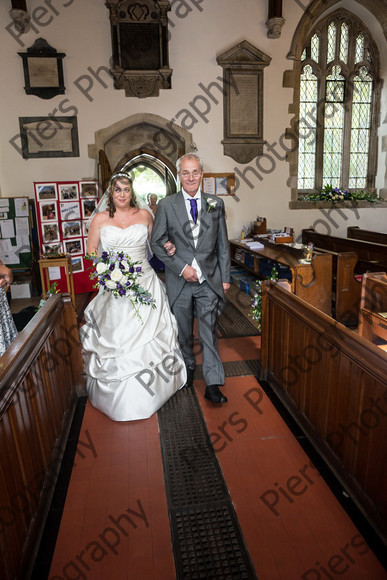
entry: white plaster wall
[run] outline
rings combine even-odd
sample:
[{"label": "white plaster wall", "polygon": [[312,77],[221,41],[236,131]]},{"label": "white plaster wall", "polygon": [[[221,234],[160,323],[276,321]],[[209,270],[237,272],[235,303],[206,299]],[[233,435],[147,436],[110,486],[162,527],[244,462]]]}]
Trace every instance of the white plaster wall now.
[{"label": "white plaster wall", "polygon": [[[1,89],[0,178],[1,196],[33,195],[33,181],[76,180],[96,176],[96,162],[88,157],[87,146],[94,143],[94,132],[135,113],[153,113],[174,121],[190,131],[209,172],[247,171],[235,198],[225,198],[230,238],[238,236],[243,225],[248,223],[257,215],[267,216],[269,227],[293,226],[297,234],[304,228],[314,224],[321,231],[344,236],[347,224],[387,232],[387,209],[379,208],[322,212],[318,210],[289,210],[288,163],[276,157],[284,157],[284,149],[278,143],[290,121],[288,110],[294,91],[282,88],[283,72],[292,68],[293,63],[286,59],[294,31],[307,1],[284,0],[284,15],[286,22],[280,39],[271,40],[266,37],[267,0],[172,0],[170,54],[170,65],[173,69],[172,90],[162,90],[158,98],[137,99],[125,97],[124,91],[114,91],[111,77],[102,67],[108,68],[111,51],[110,28],[107,9],[104,0],[28,0],[29,13],[40,14],[40,24],[33,22],[38,32],[31,31],[17,40],[4,28],[12,22],[8,13],[11,4],[10,0],[0,4],[0,69],[2,73]],[[250,42],[273,59],[264,74],[264,136],[268,143],[275,146],[274,165],[263,159],[260,171],[253,162],[242,166],[223,154],[223,110],[221,89],[222,69],[216,64],[216,56],[245,39]],[[52,113],[56,107],[58,115],[78,115],[80,158],[24,159],[9,142],[19,131],[18,116],[43,116]],[[60,52],[65,52],[64,67],[66,93],[47,100],[25,94],[22,60],[17,53],[24,52],[40,36]],[[378,21],[354,1],[347,0],[341,4],[357,12],[367,23],[379,45],[382,56],[386,53],[386,43]],[[377,183],[379,188],[386,187],[386,152],[382,152],[380,144]],[[381,114],[380,137],[385,136],[387,110],[385,90]],[[383,77],[387,78],[387,64],[382,60]],[[212,99],[205,92],[215,82],[210,88]],[[248,166],[255,167],[258,177]]]}]

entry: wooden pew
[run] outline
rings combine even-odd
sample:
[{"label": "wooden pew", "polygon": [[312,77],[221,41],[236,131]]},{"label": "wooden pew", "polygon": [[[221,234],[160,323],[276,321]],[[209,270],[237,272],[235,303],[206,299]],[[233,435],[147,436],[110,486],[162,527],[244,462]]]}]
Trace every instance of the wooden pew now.
[{"label": "wooden pew", "polygon": [[357,226],[349,226],[347,229],[347,238],[361,240],[380,244],[387,245],[387,233],[378,232],[367,230],[362,229]]},{"label": "wooden pew", "polygon": [[387,247],[380,244],[331,236],[318,233],[311,229],[304,229],[302,233],[302,244],[313,243],[317,251],[327,251],[333,255],[333,274],[332,279],[333,283],[332,290],[334,306],[334,317],[340,322],[349,326],[357,326],[360,305],[361,283],[355,276],[363,274],[368,271],[374,271],[387,270]]},{"label": "wooden pew", "polygon": [[263,287],[262,322],[261,379],[267,381],[303,430],[384,542],[387,542],[387,496],[385,492],[387,469],[386,447],[381,442],[386,441],[387,435],[386,406],[387,396],[386,375],[387,353],[290,292],[285,291],[273,282],[264,282]]},{"label": "wooden pew", "polygon": [[302,232],[302,244],[312,242],[316,249],[321,248],[335,252],[355,252],[358,257],[357,273],[362,274],[367,271],[383,271],[387,270],[387,246],[377,243],[345,238],[337,237],[319,233],[312,229],[304,229]]},{"label": "wooden pew", "polygon": [[[232,262],[241,266],[248,272],[262,279],[268,278],[268,273],[262,274],[260,270],[260,259],[270,260],[275,265],[281,266],[291,271],[291,291],[326,313],[331,315],[331,300],[330,291],[332,284],[332,260],[331,255],[325,252],[316,252],[311,263],[302,263],[303,249],[295,247],[290,244],[275,244],[263,239],[261,241],[265,248],[253,250],[246,245],[237,240],[230,240],[230,253]],[[235,259],[237,248],[251,254],[253,261],[251,267]]]},{"label": "wooden pew", "polygon": [[380,273],[368,273],[363,275],[359,320],[359,334],[372,342],[380,338],[384,341],[387,341],[387,318],[380,313],[387,313],[387,276],[385,272]]},{"label": "wooden pew", "polygon": [[18,336],[1,358],[0,377],[0,446],[1,452],[0,475],[0,556],[0,577],[4,580],[29,577],[49,506],[78,395],[83,388],[81,351],[75,311],[69,295],[55,295],[50,298]]}]

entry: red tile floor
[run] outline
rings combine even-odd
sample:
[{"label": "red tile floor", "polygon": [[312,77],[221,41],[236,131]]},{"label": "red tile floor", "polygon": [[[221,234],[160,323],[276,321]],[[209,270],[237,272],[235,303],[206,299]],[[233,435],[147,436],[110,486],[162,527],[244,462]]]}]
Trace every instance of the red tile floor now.
[{"label": "red tile floor", "polygon": [[[195,381],[195,388],[215,451],[228,486],[250,556],[259,580],[330,580],[335,578],[380,580],[387,578],[386,572],[280,415],[255,377],[227,377],[224,389],[229,403],[215,407],[203,398],[204,381]],[[124,423],[114,423],[87,403],[59,532],[49,574],[50,580],[78,579],[107,580],[143,579],[172,580],[175,574],[161,457],[157,415],[147,420]],[[219,342],[223,362],[257,358],[260,337],[235,338],[221,338]]]}]

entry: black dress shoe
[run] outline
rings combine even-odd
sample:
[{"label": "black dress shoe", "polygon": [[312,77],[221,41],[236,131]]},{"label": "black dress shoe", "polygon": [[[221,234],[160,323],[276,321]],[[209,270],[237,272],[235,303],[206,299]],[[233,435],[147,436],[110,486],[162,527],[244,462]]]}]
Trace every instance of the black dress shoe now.
[{"label": "black dress shoe", "polygon": [[191,388],[193,387],[194,369],[187,368],[187,380],[183,388]]},{"label": "black dress shoe", "polygon": [[206,387],[204,397],[214,403],[224,403],[228,401],[228,400],[225,395],[223,395],[217,385],[210,385]]}]

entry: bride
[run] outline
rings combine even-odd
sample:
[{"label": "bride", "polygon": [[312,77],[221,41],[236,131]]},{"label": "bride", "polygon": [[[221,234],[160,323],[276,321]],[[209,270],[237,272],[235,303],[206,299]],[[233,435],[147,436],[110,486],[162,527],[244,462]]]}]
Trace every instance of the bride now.
[{"label": "bride", "polygon": [[100,291],[85,309],[85,323],[81,331],[87,390],[91,404],[115,421],[125,421],[149,418],[179,389],[186,383],[186,369],[177,341],[177,326],[167,301],[164,287],[146,259],[147,244],[153,225],[153,218],[147,210],[138,208],[129,175],[121,172],[112,176],[107,195],[107,210],[97,213],[92,220],[87,241],[87,254],[102,251],[117,251],[129,255],[132,261],[140,261],[142,269],[139,284],[152,295],[156,308],[146,304],[137,304],[137,314],[128,296],[115,296],[110,292]]}]

